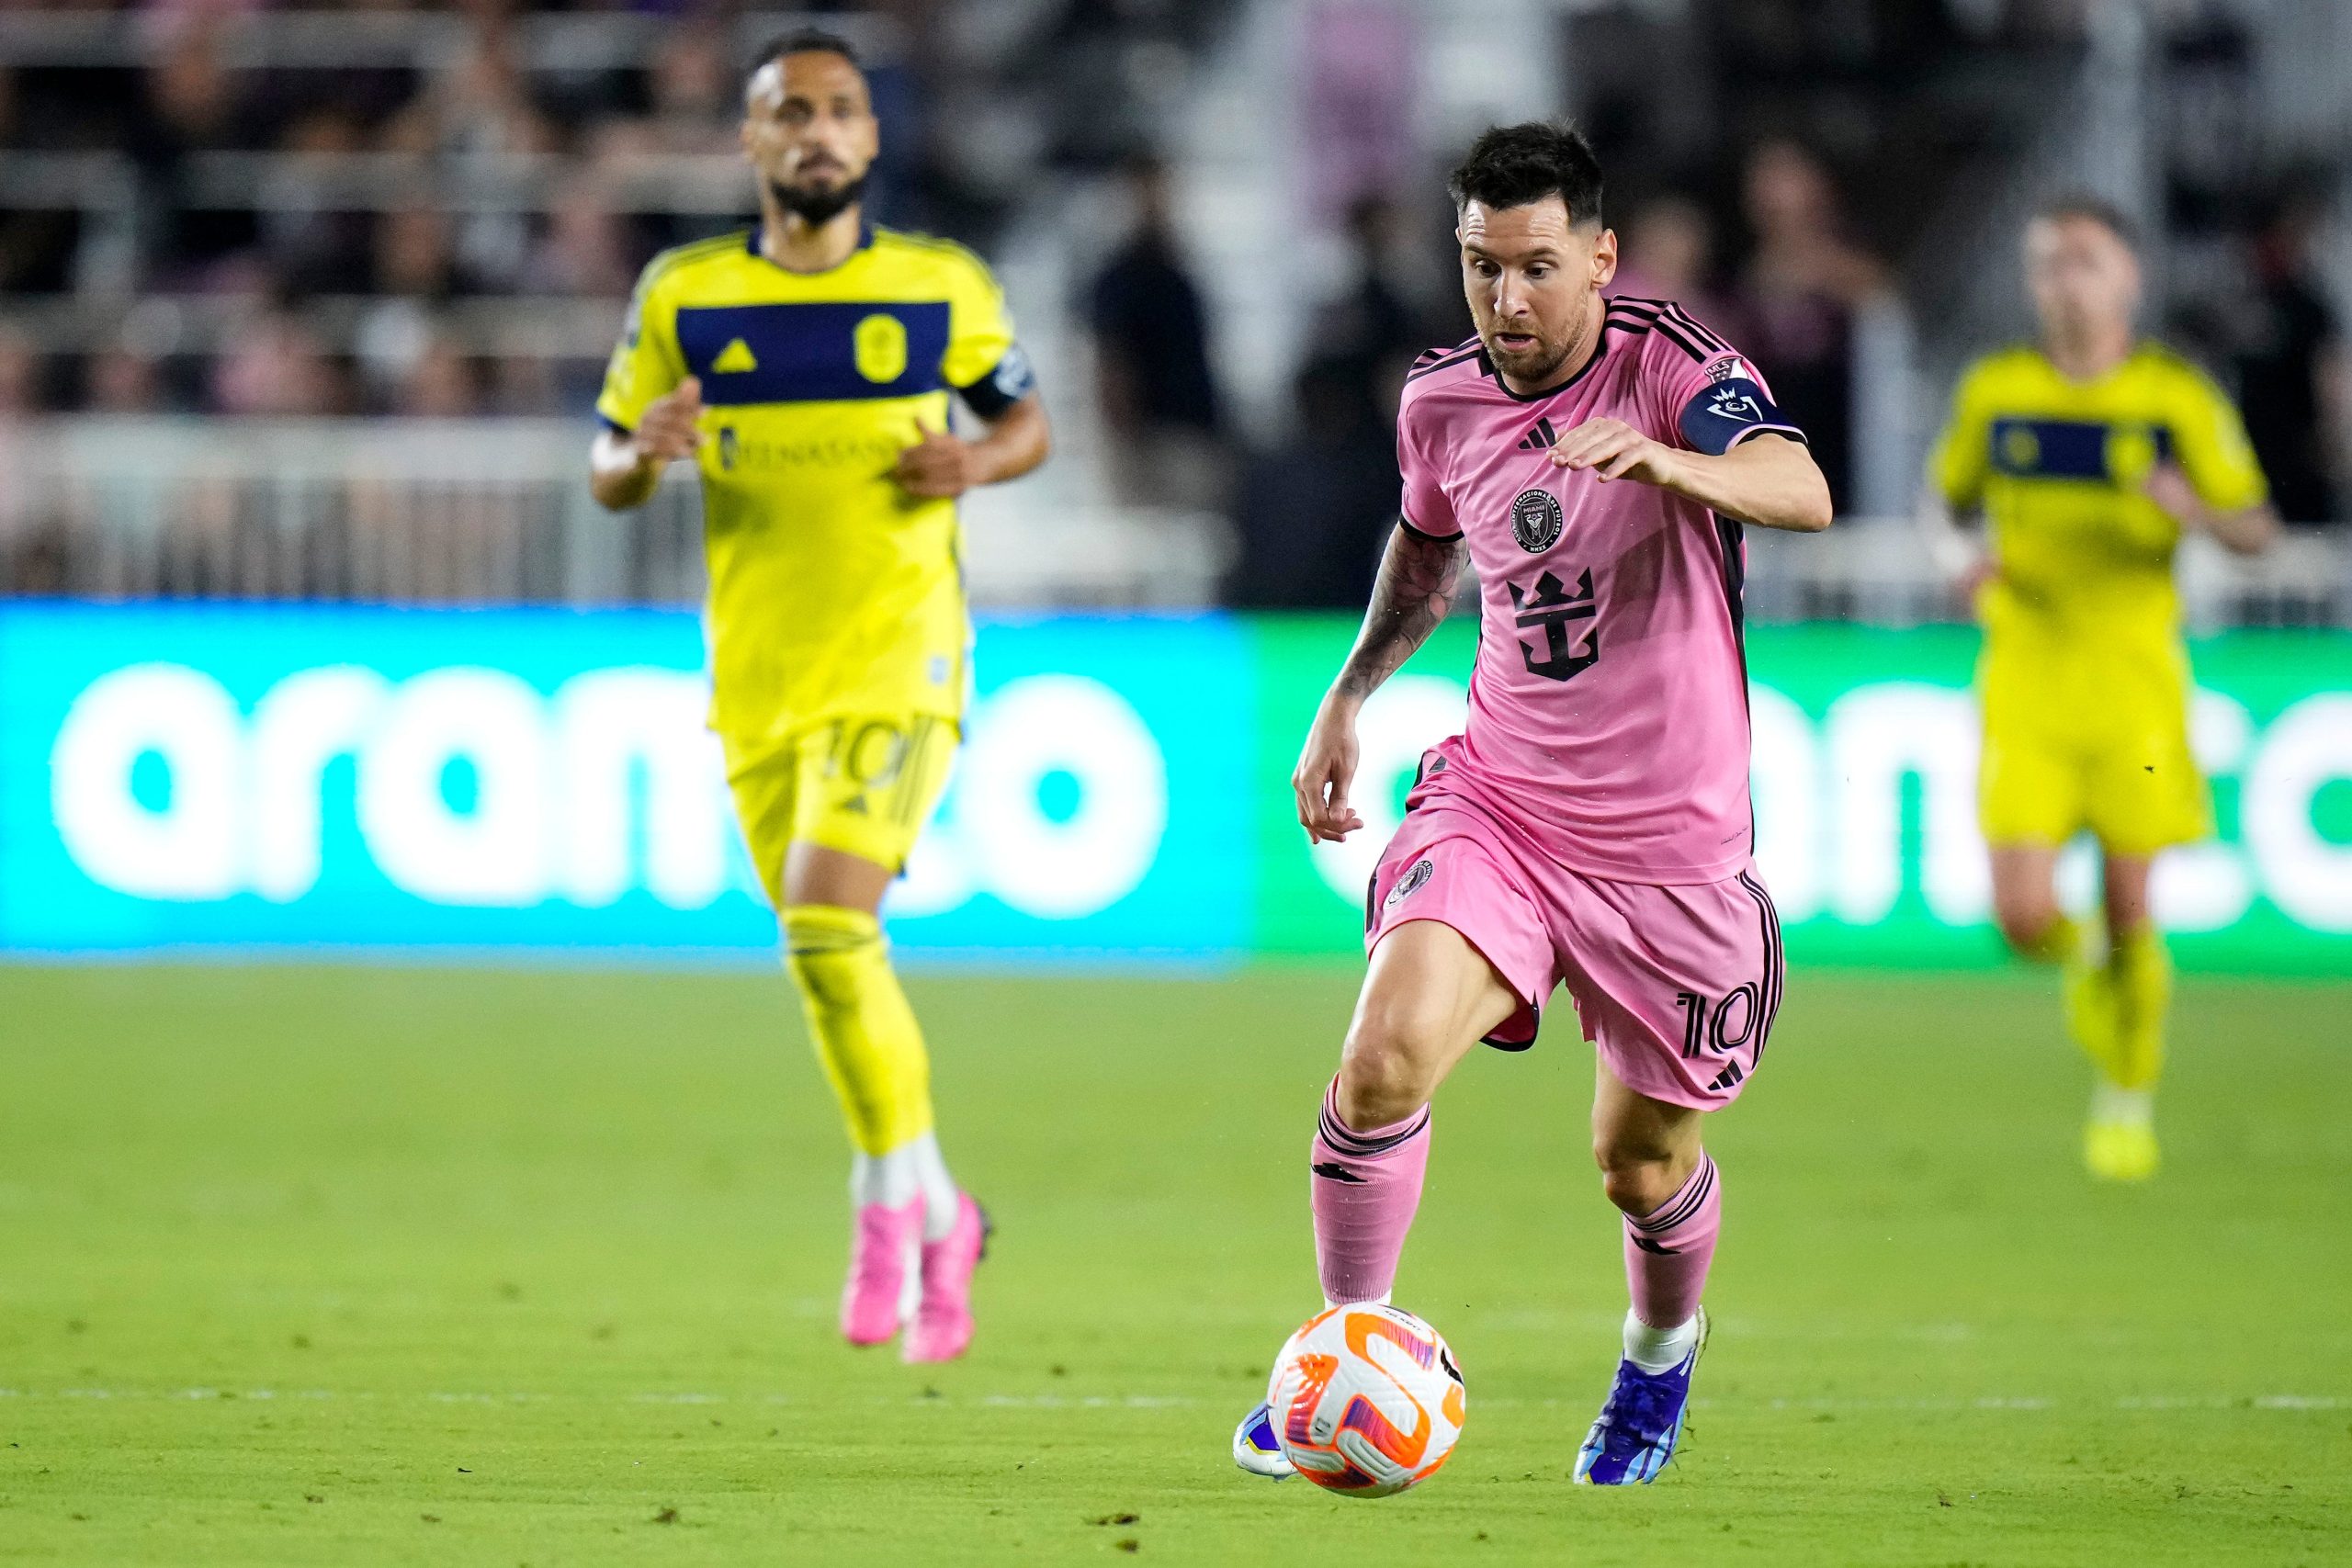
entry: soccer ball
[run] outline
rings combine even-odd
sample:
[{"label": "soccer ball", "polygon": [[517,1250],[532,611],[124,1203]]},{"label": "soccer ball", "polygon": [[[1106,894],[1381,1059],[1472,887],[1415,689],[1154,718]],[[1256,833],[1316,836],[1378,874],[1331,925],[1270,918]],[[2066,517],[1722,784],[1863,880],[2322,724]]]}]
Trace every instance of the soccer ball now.
[{"label": "soccer ball", "polygon": [[1408,1312],[1374,1302],[1327,1309],[1300,1327],[1282,1348],[1269,1389],[1272,1427],[1284,1454],[1300,1473],[1322,1487],[1351,1496],[1383,1497],[1407,1490],[1436,1472],[1452,1454],[1465,1419],[1467,1393],[1449,1347],[1433,1327]]}]

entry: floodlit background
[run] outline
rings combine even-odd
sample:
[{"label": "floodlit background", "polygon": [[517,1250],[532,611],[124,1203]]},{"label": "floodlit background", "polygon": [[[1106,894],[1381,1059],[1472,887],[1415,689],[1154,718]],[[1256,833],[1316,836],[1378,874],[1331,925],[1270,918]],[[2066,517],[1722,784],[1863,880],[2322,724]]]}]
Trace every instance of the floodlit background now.
[{"label": "floodlit background", "polygon": [[[589,500],[590,408],[636,272],[658,249],[741,226],[753,210],[734,131],[745,56],[798,20],[711,0],[0,3],[0,1560],[84,1564],[656,1563],[1475,1562],[2076,1565],[2341,1562],[2352,1505],[2352,5],[2339,0],[918,0],[816,8],[869,53],[885,141],[873,215],[970,243],[998,269],[1054,421],[1045,469],[965,503],[978,695],[951,792],[888,910],[932,1049],[944,1149],[1000,1223],[967,1360],[920,1370],[837,1343],[843,1146],[703,729],[699,502],[683,468],[633,516]],[[1529,1055],[1478,1054],[1451,1081],[1399,1299],[1442,1327],[1470,1375],[1470,1431],[1445,1475],[1396,1504],[1242,1484],[1225,1447],[1278,1344],[1316,1301],[1298,1160],[1358,983],[1363,883],[1419,749],[1459,724],[1476,626],[1468,603],[1364,714],[1360,841],[1310,852],[1286,781],[1396,512],[1395,393],[1415,354],[1465,336],[1442,175],[1488,122],[1567,113],[1597,141],[1631,292],[1675,296],[1761,366],[1830,473],[1842,520],[1820,537],[1752,536],[1747,602],[1758,842],[1793,968],[1767,1067],[1708,1134],[1730,1191],[1690,1440],[1659,1486],[1622,1496],[1564,1484],[1616,1351],[1620,1232],[1586,1165],[1589,1064],[1563,1006]],[[1903,519],[1959,367],[2029,330],[2015,249],[2031,204],[2070,186],[2115,200],[2148,235],[2149,328],[2209,367],[2245,410],[2290,538],[2248,566],[2191,542],[2181,557],[2217,837],[2164,858],[2155,903],[2182,970],[2154,1185],[2091,1184],[2079,1159],[2088,1068],[2063,1038],[2056,980],[2001,953],[1974,817],[1976,635]]]}]

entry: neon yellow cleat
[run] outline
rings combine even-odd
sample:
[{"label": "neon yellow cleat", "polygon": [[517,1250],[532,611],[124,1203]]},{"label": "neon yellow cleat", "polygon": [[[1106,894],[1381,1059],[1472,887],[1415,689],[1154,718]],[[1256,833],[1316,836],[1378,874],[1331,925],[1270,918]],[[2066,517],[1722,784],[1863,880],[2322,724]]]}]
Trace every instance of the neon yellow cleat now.
[{"label": "neon yellow cleat", "polygon": [[2084,1150],[2085,1164],[2093,1178],[2115,1182],[2143,1182],[2153,1178],[2159,1168],[2160,1153],[2153,1127],[2143,1122],[2093,1120],[2086,1125]]}]

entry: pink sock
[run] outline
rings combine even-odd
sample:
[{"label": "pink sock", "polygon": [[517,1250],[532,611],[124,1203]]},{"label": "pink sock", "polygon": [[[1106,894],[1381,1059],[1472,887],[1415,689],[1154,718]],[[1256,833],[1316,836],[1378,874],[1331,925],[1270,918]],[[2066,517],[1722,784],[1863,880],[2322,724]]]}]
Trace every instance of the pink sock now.
[{"label": "pink sock", "polygon": [[1672,1329],[1689,1321],[1696,1312],[1716,1243],[1721,1219],[1720,1185],[1714,1162],[1703,1153],[1699,1165],[1681,1189],[1653,1213],[1639,1219],[1627,1215],[1624,1221],[1624,1258],[1634,1313],[1641,1321],[1655,1328]]},{"label": "pink sock", "polygon": [[1336,1077],[1324,1100],[1311,1150],[1311,1197],[1320,1282],[1326,1299],[1340,1303],[1374,1300],[1388,1294],[1422,1190],[1428,1157],[1430,1116],[1428,1108],[1398,1123],[1359,1132],[1350,1129],[1336,1112]]}]

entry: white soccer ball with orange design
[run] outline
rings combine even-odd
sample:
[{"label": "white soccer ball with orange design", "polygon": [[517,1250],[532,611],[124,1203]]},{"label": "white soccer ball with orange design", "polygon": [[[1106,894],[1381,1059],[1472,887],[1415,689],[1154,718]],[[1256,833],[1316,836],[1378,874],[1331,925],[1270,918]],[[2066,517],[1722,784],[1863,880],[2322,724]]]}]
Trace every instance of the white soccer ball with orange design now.
[{"label": "white soccer ball with orange design", "polygon": [[1284,1454],[1300,1474],[1334,1492],[1363,1497],[1383,1497],[1408,1489],[1436,1472],[1452,1454],[1466,1418],[1466,1388],[1450,1348],[1433,1326],[1398,1307],[1369,1303],[1327,1309],[1295,1332],[1278,1357],[1269,1392],[1273,1429]]}]

